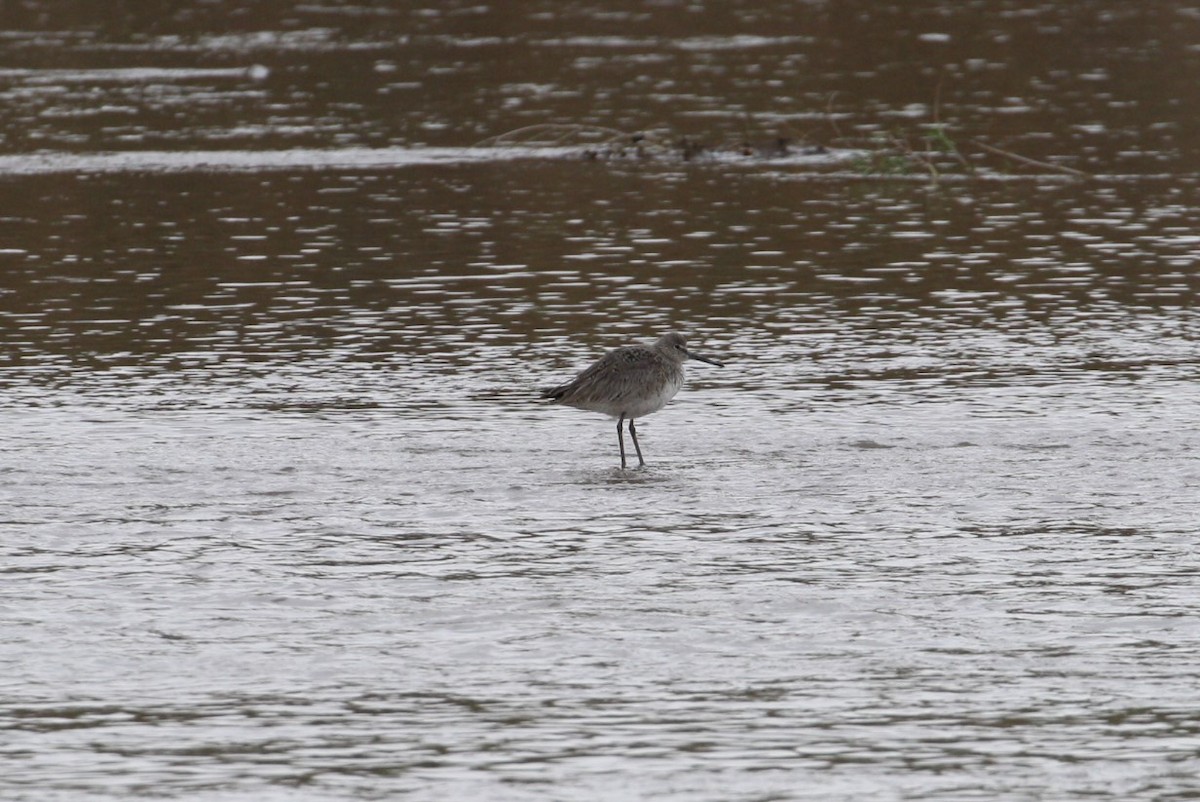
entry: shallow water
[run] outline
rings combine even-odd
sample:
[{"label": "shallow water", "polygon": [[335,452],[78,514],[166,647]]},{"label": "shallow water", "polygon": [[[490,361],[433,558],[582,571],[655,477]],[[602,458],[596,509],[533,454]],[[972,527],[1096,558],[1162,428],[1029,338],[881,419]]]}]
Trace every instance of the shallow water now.
[{"label": "shallow water", "polygon": [[[182,4],[168,16],[37,14],[37,4],[0,10],[7,44],[0,77],[0,567],[4,571],[0,648],[0,796],[11,800],[658,799],[1183,799],[1200,795],[1197,447],[1195,131],[1196,17],[1183,9],[1000,3],[730,5],[719,9],[659,4],[364,6]],[[726,368],[693,363],[674,403],[638,424],[647,470],[620,472],[612,421],[532,400],[613,345],[650,339],[674,327]],[[977,173],[882,172],[851,151],[892,130],[915,139],[936,112],[963,144],[974,137],[1045,164],[1015,163],[973,148]],[[650,157],[586,159],[573,141],[545,151],[487,139],[544,122],[651,131]],[[731,158],[748,133],[835,146],[829,154]],[[704,137],[717,151],[683,161],[674,136]]]}]

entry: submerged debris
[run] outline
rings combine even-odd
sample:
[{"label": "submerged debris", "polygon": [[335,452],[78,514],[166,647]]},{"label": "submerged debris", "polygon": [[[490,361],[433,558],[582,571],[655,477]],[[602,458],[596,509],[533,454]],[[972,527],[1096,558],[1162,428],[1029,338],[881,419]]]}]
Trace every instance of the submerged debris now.
[{"label": "submerged debris", "polygon": [[926,179],[934,183],[944,179],[1011,179],[1015,170],[1034,168],[1042,178],[1056,174],[1064,177],[1087,178],[1089,174],[1064,165],[1032,159],[974,139],[957,140],[952,138],[946,126],[936,120],[907,133],[875,134],[866,139],[846,138],[834,124],[833,145],[797,143],[792,137],[781,134],[758,139],[747,136],[725,142],[709,142],[690,136],[666,137],[659,133],[629,133],[601,126],[570,124],[538,124],[517,129],[477,143],[482,147],[546,148],[570,156],[574,148],[585,161],[621,162],[625,161],[692,162],[714,161],[724,163],[744,161],[801,164],[811,167],[849,167],[862,177]]},{"label": "submerged debris", "polygon": [[828,155],[831,151],[823,145],[795,145],[790,137],[776,136],[759,142],[746,138],[737,141],[710,143],[688,136],[665,140],[660,137],[640,132],[631,134],[598,126],[543,124],[518,129],[481,141],[479,146],[492,147],[514,146],[563,148],[578,145],[582,159],[591,161],[642,160],[672,160],[688,162],[704,159],[754,159],[767,160]]}]

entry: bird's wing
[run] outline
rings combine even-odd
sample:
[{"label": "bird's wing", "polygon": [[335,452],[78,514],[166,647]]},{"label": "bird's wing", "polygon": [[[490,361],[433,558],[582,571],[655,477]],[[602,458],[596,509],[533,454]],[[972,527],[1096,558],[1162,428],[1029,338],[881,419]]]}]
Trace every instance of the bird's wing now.
[{"label": "bird's wing", "polygon": [[544,392],[543,397],[571,404],[605,403],[617,404],[636,396],[652,377],[655,369],[655,359],[650,349],[639,346],[628,346],[615,349],[577,375],[572,381]]}]

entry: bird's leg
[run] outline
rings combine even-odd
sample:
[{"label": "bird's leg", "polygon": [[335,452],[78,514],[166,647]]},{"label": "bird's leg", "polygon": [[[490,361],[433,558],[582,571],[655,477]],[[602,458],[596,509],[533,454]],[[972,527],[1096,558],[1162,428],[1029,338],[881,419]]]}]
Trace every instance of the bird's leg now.
[{"label": "bird's leg", "polygon": [[623,431],[624,413],[619,418],[617,426],[618,438],[621,460],[621,469],[626,470],[626,459],[623,435]]},{"label": "bird's leg", "polygon": [[628,427],[633,440],[639,461],[639,467],[644,467],[646,464],[642,456],[635,429],[634,420],[630,419]]}]

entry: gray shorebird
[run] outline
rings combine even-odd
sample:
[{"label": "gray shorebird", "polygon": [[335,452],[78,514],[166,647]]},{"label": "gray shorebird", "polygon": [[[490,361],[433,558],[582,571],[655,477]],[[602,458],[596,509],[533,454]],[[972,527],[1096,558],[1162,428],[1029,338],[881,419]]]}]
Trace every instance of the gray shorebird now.
[{"label": "gray shorebird", "polygon": [[722,362],[688,351],[684,335],[672,332],[663,335],[650,346],[623,346],[610,351],[567,383],[543,390],[540,398],[577,408],[601,413],[618,418],[617,428],[622,470],[627,468],[622,424],[627,421],[639,461],[639,467],[646,465],[638,441],[634,420],[659,410],[675,396],[684,383],[683,362],[692,359],[723,367]]}]

